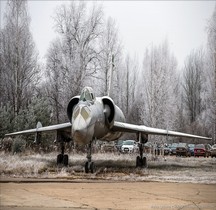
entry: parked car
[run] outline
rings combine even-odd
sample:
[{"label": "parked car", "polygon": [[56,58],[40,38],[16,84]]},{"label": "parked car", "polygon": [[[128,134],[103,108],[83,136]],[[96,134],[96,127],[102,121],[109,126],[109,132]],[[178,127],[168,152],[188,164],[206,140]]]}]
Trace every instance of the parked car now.
[{"label": "parked car", "polygon": [[121,152],[121,148],[123,144],[123,140],[118,140],[115,144],[115,146],[117,150],[117,151]]},{"label": "parked car", "polygon": [[196,146],[195,144],[194,152],[194,156],[197,157],[201,156],[208,157],[212,154],[210,152],[211,146],[208,144],[197,144]]},{"label": "parked car", "polygon": [[211,157],[216,157],[216,144],[214,144],[210,150]]},{"label": "parked car", "polygon": [[187,156],[185,157],[191,156],[191,154],[187,143],[179,143],[176,148],[176,156]]},{"label": "parked car", "polygon": [[190,152],[191,156],[194,156],[194,152],[195,144],[188,144],[188,145]]},{"label": "parked car", "polygon": [[138,146],[135,140],[125,140],[122,145],[121,150],[121,151],[125,153],[138,151]]},{"label": "parked car", "polygon": [[101,145],[101,150],[104,152],[112,152],[116,151],[115,143],[112,141],[110,142],[104,142],[102,146]]},{"label": "parked car", "polygon": [[172,143],[170,147],[170,151],[171,151],[170,155],[176,155],[176,148],[178,144],[179,143]]},{"label": "parked car", "polygon": [[165,145],[163,149],[164,149],[164,155],[170,155],[171,153],[171,149],[169,145]]},{"label": "parked car", "polygon": [[144,144],[144,152],[147,153],[151,153],[153,146],[154,145],[150,142],[148,142]]}]

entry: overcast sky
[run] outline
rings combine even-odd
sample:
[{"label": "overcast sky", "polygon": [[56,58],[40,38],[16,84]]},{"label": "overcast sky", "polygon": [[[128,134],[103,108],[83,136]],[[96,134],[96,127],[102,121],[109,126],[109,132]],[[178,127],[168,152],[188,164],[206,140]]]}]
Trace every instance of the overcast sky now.
[{"label": "overcast sky", "polygon": [[[119,30],[119,36],[123,43],[125,52],[133,56],[136,54],[141,61],[146,47],[150,47],[152,45],[158,45],[167,39],[170,45],[170,48],[176,56],[180,66],[182,66],[187,55],[189,55],[191,51],[205,45],[207,40],[206,29],[207,21],[211,16],[215,7],[216,1],[135,1],[98,1],[98,3],[103,5],[104,13],[105,17],[111,17],[115,19]],[[56,35],[53,28],[54,23],[53,19],[55,7],[63,3],[69,3],[66,1],[33,1],[33,0],[28,3],[31,20],[31,29],[33,36],[35,42],[41,58],[45,55],[50,42]],[[0,0],[1,2],[0,8],[1,16],[1,28],[2,26],[2,15],[5,10],[5,1]]]}]

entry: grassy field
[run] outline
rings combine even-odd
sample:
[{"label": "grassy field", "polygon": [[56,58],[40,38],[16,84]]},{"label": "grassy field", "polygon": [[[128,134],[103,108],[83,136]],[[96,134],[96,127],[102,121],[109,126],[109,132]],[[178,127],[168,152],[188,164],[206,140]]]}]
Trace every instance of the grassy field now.
[{"label": "grassy field", "polygon": [[1,177],[13,177],[46,178],[84,179],[98,179],[118,181],[149,181],[172,182],[180,182],[203,183],[209,184],[216,183],[216,158],[202,158],[204,157],[196,158],[192,157],[188,158],[180,157],[168,156],[164,158],[160,157],[147,156],[148,162],[148,167],[144,169],[138,168],[135,167],[135,161],[137,154],[100,153],[93,154],[93,160],[97,168],[95,174],[84,174],[84,165],[86,161],[86,154],[69,154],[69,167],[60,167],[56,165],[56,159],[57,153],[41,154],[31,154],[29,153],[13,155],[2,152],[0,154],[0,171]]}]

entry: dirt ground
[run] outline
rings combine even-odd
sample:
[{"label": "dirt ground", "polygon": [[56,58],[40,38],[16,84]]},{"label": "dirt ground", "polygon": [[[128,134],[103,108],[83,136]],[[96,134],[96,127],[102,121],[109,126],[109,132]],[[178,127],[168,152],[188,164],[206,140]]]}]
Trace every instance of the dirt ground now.
[{"label": "dirt ground", "polygon": [[216,184],[173,183],[151,182],[119,182],[100,180],[89,181],[87,180],[77,181],[49,179],[40,180],[36,179],[2,179],[0,184],[1,192],[0,202],[1,206],[0,210],[44,210],[87,209],[115,209],[119,210],[128,209],[180,209],[185,210],[194,209],[211,210],[216,209]]}]

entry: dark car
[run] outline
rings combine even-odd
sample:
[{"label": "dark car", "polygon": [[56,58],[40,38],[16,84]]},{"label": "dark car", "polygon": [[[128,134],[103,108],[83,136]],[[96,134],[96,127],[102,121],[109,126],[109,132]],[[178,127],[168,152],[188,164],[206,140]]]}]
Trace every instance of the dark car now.
[{"label": "dark car", "polygon": [[147,153],[151,153],[153,146],[151,142],[148,142],[144,144],[144,152]]},{"label": "dark car", "polygon": [[216,144],[214,144],[210,150],[211,157],[216,157]]},{"label": "dark car", "polygon": [[185,157],[191,156],[191,154],[187,143],[179,143],[176,148],[176,156],[187,156]]},{"label": "dark car", "polygon": [[121,148],[123,144],[123,140],[118,140],[115,145],[115,146],[117,150],[117,151],[121,152]]},{"label": "dark car", "polygon": [[211,147],[209,144],[197,144],[196,146],[195,144],[194,152],[194,156],[197,157],[201,156],[205,157],[209,157],[211,155],[210,151]]},{"label": "dark car", "polygon": [[170,147],[170,154],[172,155],[176,155],[176,148],[178,144],[176,143],[172,143]]},{"label": "dark car", "polygon": [[191,156],[194,156],[194,152],[195,144],[188,144],[188,145],[190,152]]}]

